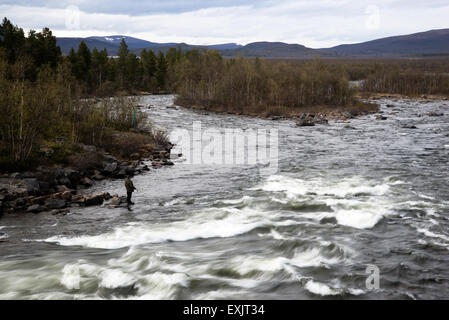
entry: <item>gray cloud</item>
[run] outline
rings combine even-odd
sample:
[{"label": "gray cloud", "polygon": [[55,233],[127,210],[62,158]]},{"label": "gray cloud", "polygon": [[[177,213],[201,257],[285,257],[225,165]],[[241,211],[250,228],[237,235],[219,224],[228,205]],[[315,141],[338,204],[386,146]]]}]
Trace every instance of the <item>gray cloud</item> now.
[{"label": "gray cloud", "polygon": [[[99,0],[95,1],[75,0],[38,0],[32,2],[32,6],[43,7],[51,9],[65,8],[70,5],[75,5],[83,11],[87,13],[125,14],[137,16],[159,13],[178,13],[218,7],[229,7],[245,5],[251,5],[255,7],[262,7],[273,1],[235,0],[162,0],[140,1],[136,0],[118,1],[113,1]],[[0,1],[3,4],[13,5],[30,6],[31,4],[29,0],[7,0],[5,1]]]},{"label": "gray cloud", "polygon": [[[174,0],[137,2],[139,1],[113,2],[85,0],[71,1],[35,1],[32,5],[27,1],[0,1],[0,12],[22,27],[37,29],[48,26],[59,36],[78,36],[124,34],[158,42],[186,42],[196,44],[204,44],[228,42],[236,42],[244,44],[255,41],[280,41],[292,43],[300,43],[310,47],[327,47],[342,43],[353,43],[391,35],[403,34],[448,27],[449,5],[446,0],[432,0],[426,1],[406,0],[322,0],[240,1],[230,0],[196,1],[192,0],[182,1]],[[80,9],[79,24],[75,27],[67,22],[67,11],[65,10],[68,5],[75,5]]]}]

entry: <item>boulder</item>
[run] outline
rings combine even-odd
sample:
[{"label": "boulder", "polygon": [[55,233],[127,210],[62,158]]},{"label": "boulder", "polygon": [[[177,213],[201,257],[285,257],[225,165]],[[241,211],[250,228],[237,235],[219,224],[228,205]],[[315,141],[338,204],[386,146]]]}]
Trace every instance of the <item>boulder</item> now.
[{"label": "boulder", "polygon": [[134,153],[130,155],[130,159],[133,160],[139,160],[141,156],[140,155],[139,153]]},{"label": "boulder", "polygon": [[[26,178],[22,180],[21,180],[19,184],[21,186],[25,188],[28,195],[39,195],[42,193],[41,190],[41,185],[39,181],[35,178]],[[46,186],[48,191],[48,183]]]},{"label": "boulder", "polygon": [[51,209],[61,209],[66,207],[66,201],[65,201],[61,199],[48,199],[45,204],[46,208]]},{"label": "boulder", "polygon": [[295,124],[298,126],[314,126],[317,124],[328,124],[328,120],[321,114],[316,114],[302,113],[299,118],[299,121]]},{"label": "boulder", "polygon": [[55,188],[57,192],[62,193],[67,191],[71,192],[73,190],[69,188],[64,185],[57,185]]},{"label": "boulder", "polygon": [[296,126],[302,126],[300,127],[311,126],[315,126],[315,124],[312,120],[304,119],[299,121],[296,124]]},{"label": "boulder", "polygon": [[27,172],[22,172],[17,174],[15,177],[17,179],[25,179],[36,178],[36,174],[32,172],[26,171]]},{"label": "boulder", "polygon": [[377,115],[376,118],[376,120],[387,120],[387,117],[381,115]]},{"label": "boulder", "polygon": [[444,113],[432,112],[430,112],[426,114],[427,116],[436,117],[444,116]]},{"label": "boulder", "polygon": [[345,118],[350,119],[354,118],[353,117],[353,115],[351,113],[347,112],[342,112],[342,114]]},{"label": "boulder", "polygon": [[103,203],[104,199],[103,194],[96,194],[98,195],[93,195],[85,198],[84,200],[84,204],[87,206],[101,205]]},{"label": "boulder", "polygon": [[174,163],[168,160],[165,159],[162,161],[162,165],[167,166],[173,166],[174,164]]},{"label": "boulder", "polygon": [[121,199],[118,197],[113,197],[111,201],[110,202],[111,205],[116,206],[120,205],[121,203]]},{"label": "boulder", "polygon": [[182,157],[182,153],[177,153],[179,154],[171,154],[170,157],[172,159],[176,159]]},{"label": "boulder", "polygon": [[72,183],[70,179],[68,177],[64,176],[58,179],[58,181],[60,185],[64,185],[69,188],[72,188]]},{"label": "boulder", "polygon": [[117,162],[117,159],[109,154],[110,153],[103,153],[102,156],[105,162],[104,161],[104,166],[102,167],[104,167],[108,164],[112,163]]},{"label": "boulder", "polygon": [[103,171],[108,174],[111,175],[116,171],[118,166],[117,162],[113,162],[108,164],[104,167]]},{"label": "boulder", "polygon": [[22,207],[26,205],[27,203],[27,201],[23,198],[18,198],[17,200],[16,198],[15,205],[17,207]]},{"label": "boulder", "polygon": [[39,204],[43,205],[50,197],[50,195],[44,195],[46,196],[32,197],[33,198],[29,199],[29,203],[34,204]]},{"label": "boulder", "polygon": [[134,175],[135,169],[134,167],[130,165],[131,166],[127,166],[125,169],[126,176],[127,175]]},{"label": "boulder", "polygon": [[139,168],[139,170],[144,171],[150,171],[150,167],[149,169],[148,165],[144,164],[143,166],[142,164]]},{"label": "boulder", "polygon": [[93,175],[90,177],[94,180],[102,180],[106,178],[102,175],[101,174],[98,170],[94,170],[94,175]]},{"label": "boulder", "polygon": [[71,181],[72,186],[76,186],[81,178],[81,174],[79,171],[69,168],[65,168],[64,171],[65,176]]},{"label": "boulder", "polygon": [[317,124],[328,124],[328,120],[323,118],[318,118],[314,120],[314,123]]},{"label": "boulder", "polygon": [[115,176],[118,178],[122,178],[126,177],[126,170],[123,168],[124,169],[120,169],[119,171]]},{"label": "boulder", "polygon": [[51,210],[49,213],[53,215],[59,215],[57,214],[66,215],[69,211],[69,209],[53,209],[55,210]]},{"label": "boulder", "polygon": [[87,177],[85,177],[80,180],[80,184],[86,187],[89,187],[93,185],[93,181]]},{"label": "boulder", "polygon": [[66,201],[71,201],[72,199],[72,193],[69,191],[64,191],[61,195],[61,199],[65,200]]},{"label": "boulder", "polygon": [[32,205],[27,208],[27,212],[35,213],[39,213],[45,210],[45,207],[42,206],[38,204],[34,204],[36,205]]},{"label": "boulder", "polygon": [[160,161],[152,161],[152,167],[157,168],[163,167],[162,166],[162,165]]}]

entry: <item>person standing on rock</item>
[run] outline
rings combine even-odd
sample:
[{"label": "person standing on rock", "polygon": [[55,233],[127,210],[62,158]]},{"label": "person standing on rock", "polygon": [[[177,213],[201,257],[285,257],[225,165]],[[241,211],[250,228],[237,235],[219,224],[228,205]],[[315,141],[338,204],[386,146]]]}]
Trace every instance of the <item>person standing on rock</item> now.
[{"label": "person standing on rock", "polygon": [[131,201],[132,195],[132,193],[136,190],[137,190],[134,186],[132,181],[131,180],[129,176],[127,176],[125,180],[125,186],[127,193],[127,201],[128,205],[132,205],[135,204]]}]

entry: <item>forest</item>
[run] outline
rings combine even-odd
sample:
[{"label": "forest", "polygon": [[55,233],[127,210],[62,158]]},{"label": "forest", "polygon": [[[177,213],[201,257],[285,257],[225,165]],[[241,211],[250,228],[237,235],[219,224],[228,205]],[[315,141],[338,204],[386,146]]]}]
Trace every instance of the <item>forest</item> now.
[{"label": "forest", "polygon": [[[63,58],[51,31],[46,28],[40,32],[30,31],[27,37],[23,31],[5,18],[0,27],[0,171],[22,170],[44,163],[60,163],[65,161],[68,155],[75,153],[80,144],[93,145],[111,152],[116,151],[126,157],[123,150],[128,149],[130,154],[133,150],[125,145],[117,145],[117,132],[133,132],[126,144],[143,145],[167,143],[166,135],[158,129],[149,127],[144,113],[136,107],[135,99],[122,95],[121,90],[131,87],[136,80],[129,70],[132,55],[126,53],[124,61],[109,59],[106,52],[91,51],[82,44],[76,53]],[[114,77],[115,98],[91,98],[91,93],[104,92],[102,88],[112,82],[110,77]],[[155,72],[155,83],[161,73],[158,68]]]}]

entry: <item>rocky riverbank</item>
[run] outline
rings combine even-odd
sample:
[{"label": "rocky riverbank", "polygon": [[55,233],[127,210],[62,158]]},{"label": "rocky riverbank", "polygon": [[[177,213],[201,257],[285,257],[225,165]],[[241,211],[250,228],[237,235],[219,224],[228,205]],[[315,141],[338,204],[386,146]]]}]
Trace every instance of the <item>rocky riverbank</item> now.
[{"label": "rocky riverbank", "polygon": [[153,147],[142,148],[139,153],[132,154],[129,161],[120,160],[109,154],[98,150],[93,146],[79,145],[83,153],[78,156],[94,159],[86,168],[80,169],[80,166],[40,166],[32,171],[0,175],[0,215],[6,213],[32,213],[49,212],[53,214],[65,214],[73,207],[100,205],[105,201],[111,200],[111,205],[116,206],[121,205],[125,200],[117,195],[111,195],[107,192],[99,194],[89,194],[89,188],[98,181],[105,179],[121,179],[165,166],[173,165],[170,159],[177,156],[171,156],[171,150],[174,145],[170,144]]}]

